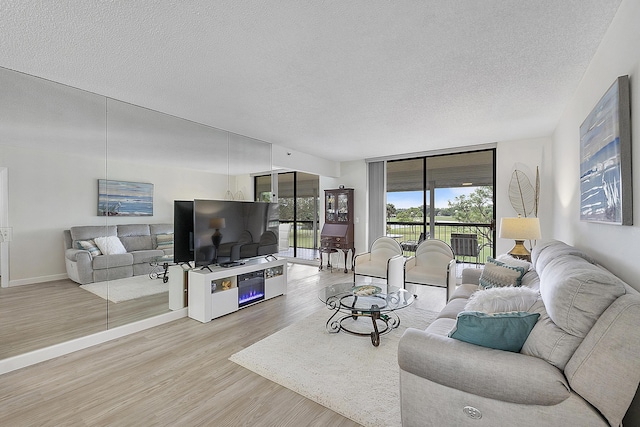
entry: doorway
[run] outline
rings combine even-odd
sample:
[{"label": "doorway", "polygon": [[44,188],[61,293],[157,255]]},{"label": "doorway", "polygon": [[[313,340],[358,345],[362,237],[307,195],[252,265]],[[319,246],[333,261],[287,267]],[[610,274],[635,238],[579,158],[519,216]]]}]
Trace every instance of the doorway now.
[{"label": "doorway", "polygon": [[495,149],[421,157],[386,162],[386,196],[387,202],[386,233],[398,236],[407,256],[413,255],[418,244],[425,239],[436,239],[443,240],[452,247],[459,265],[471,264],[477,266],[484,263],[488,257],[494,255],[495,228],[495,199],[494,192],[495,170]]}]

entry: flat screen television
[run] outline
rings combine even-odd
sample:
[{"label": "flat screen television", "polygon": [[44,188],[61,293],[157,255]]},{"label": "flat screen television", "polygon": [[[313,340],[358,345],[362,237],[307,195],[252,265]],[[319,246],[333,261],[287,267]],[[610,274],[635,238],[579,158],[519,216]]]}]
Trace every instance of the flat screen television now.
[{"label": "flat screen television", "polygon": [[194,258],[196,265],[204,265],[215,264],[226,265],[239,262],[244,259],[270,255],[278,252],[279,209],[277,203],[221,200],[193,200],[193,236]]},{"label": "flat screen television", "polygon": [[194,224],[194,201],[174,201],[174,262],[179,263],[189,263],[195,261],[193,240]]}]

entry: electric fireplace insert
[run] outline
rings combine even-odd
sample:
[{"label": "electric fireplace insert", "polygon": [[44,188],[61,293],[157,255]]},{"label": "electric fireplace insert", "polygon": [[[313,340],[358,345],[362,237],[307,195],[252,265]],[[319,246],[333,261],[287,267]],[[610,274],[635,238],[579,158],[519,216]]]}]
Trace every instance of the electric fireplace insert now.
[{"label": "electric fireplace insert", "polygon": [[265,296],[265,289],[264,270],[258,270],[258,271],[242,274],[237,276],[238,296],[238,303],[239,307],[243,307],[258,301],[264,300]]}]

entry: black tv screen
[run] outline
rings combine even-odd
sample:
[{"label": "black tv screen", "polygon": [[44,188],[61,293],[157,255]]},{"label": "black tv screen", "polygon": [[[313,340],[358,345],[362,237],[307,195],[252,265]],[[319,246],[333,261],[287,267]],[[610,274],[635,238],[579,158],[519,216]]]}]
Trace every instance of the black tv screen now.
[{"label": "black tv screen", "polygon": [[193,240],[194,210],[194,201],[174,201],[174,262],[179,263],[186,263],[195,261]]},{"label": "black tv screen", "polygon": [[278,252],[278,238],[279,216],[278,203],[220,200],[194,200],[194,225],[193,236],[195,261],[197,265],[222,264],[236,262],[240,260],[254,257],[270,255]]}]

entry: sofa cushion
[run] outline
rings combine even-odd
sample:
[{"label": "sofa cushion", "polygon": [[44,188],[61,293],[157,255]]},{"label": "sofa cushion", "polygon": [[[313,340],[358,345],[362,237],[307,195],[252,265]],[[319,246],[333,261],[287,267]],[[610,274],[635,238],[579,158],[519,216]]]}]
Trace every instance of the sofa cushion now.
[{"label": "sofa cushion", "polygon": [[117,236],[109,236],[105,237],[97,237],[94,239],[96,244],[100,250],[104,255],[108,255],[123,254],[127,252],[127,251],[120,240]]},{"label": "sofa cushion", "polygon": [[144,236],[132,236],[120,237],[120,239],[127,252],[131,252],[143,250],[149,250],[153,249],[152,235],[148,235]]},{"label": "sofa cushion", "polygon": [[490,257],[487,257],[487,262],[480,277],[480,287],[487,288],[498,286],[521,286],[521,280],[526,271],[521,267],[513,267],[505,264]]},{"label": "sofa cushion", "polygon": [[174,232],[173,224],[149,224],[150,232],[152,235],[165,234],[173,234]]},{"label": "sofa cushion", "polygon": [[118,267],[131,266],[133,262],[133,255],[129,253],[123,253],[125,254],[105,255],[101,255],[94,258],[92,264],[94,270],[113,268]]},{"label": "sofa cushion", "polygon": [[555,324],[549,317],[544,304],[542,300],[538,300],[529,311],[540,314],[540,318],[529,335],[522,348],[521,353],[527,355],[536,357],[546,361],[559,369],[563,370],[569,360],[584,338],[575,336],[566,332]]},{"label": "sofa cushion", "polygon": [[480,346],[514,352],[519,352],[539,317],[539,313],[514,312],[489,314],[480,312],[462,312],[458,315],[455,328],[449,333],[449,337]]},{"label": "sofa cushion", "polygon": [[458,298],[452,300],[442,309],[438,315],[438,318],[450,318],[455,320],[460,312],[463,311],[468,299]]},{"label": "sofa cushion", "polygon": [[96,237],[109,236],[117,236],[117,230],[115,225],[111,226],[75,226],[70,228],[71,237],[73,241],[87,240],[91,240]]},{"label": "sofa cushion", "polygon": [[458,286],[457,286],[450,297],[450,301],[452,300],[461,298],[466,299],[470,297],[471,295],[479,290],[478,284],[466,284],[464,283]]},{"label": "sofa cushion", "polygon": [[126,225],[117,225],[117,234],[119,237],[138,236],[147,236],[151,235],[150,228],[148,224],[130,224]]},{"label": "sofa cushion", "polygon": [[581,250],[563,242],[551,239],[538,242],[536,246],[533,248],[531,256],[534,269],[541,275],[545,269],[548,263],[562,256],[573,255],[581,258],[591,264],[596,264],[596,261]]},{"label": "sofa cushion", "polygon": [[572,255],[566,255],[549,261],[540,276],[540,291],[548,314],[552,321],[566,332],[582,338],[587,334],[602,313],[610,306],[613,301],[626,292],[623,282],[611,273],[592,264],[580,257]]},{"label": "sofa cushion", "polygon": [[540,285],[540,280],[539,276],[535,270],[530,270],[522,277],[521,286],[526,287],[539,291]]},{"label": "sofa cushion", "polygon": [[[596,407],[609,422],[613,426],[621,425],[623,418],[634,398],[640,379],[640,365],[637,360],[640,349],[640,331],[638,327],[640,320],[640,295],[630,293],[619,298],[602,314],[600,320],[596,323],[566,366],[565,375],[571,387],[585,399]],[[610,384],[612,388],[597,387],[601,384]],[[632,425],[625,419],[624,425]]]},{"label": "sofa cushion", "polygon": [[424,331],[442,336],[447,337],[456,324],[456,319],[446,318],[438,318],[431,323]]},{"label": "sofa cushion", "polygon": [[464,308],[464,311],[477,311],[487,313],[511,312],[513,311],[526,312],[533,306],[540,296],[538,291],[525,287],[510,287],[497,287],[484,290],[478,291],[471,295]]},{"label": "sofa cushion", "polygon": [[92,257],[99,256],[97,255],[102,255],[102,253],[95,243],[95,241],[93,240],[81,240],[76,242],[77,245],[77,249],[82,249],[88,251]]},{"label": "sofa cushion", "polygon": [[135,251],[131,253],[133,256],[133,264],[149,263],[155,261],[159,257],[164,256],[164,252],[161,250],[152,249],[150,250]]}]

